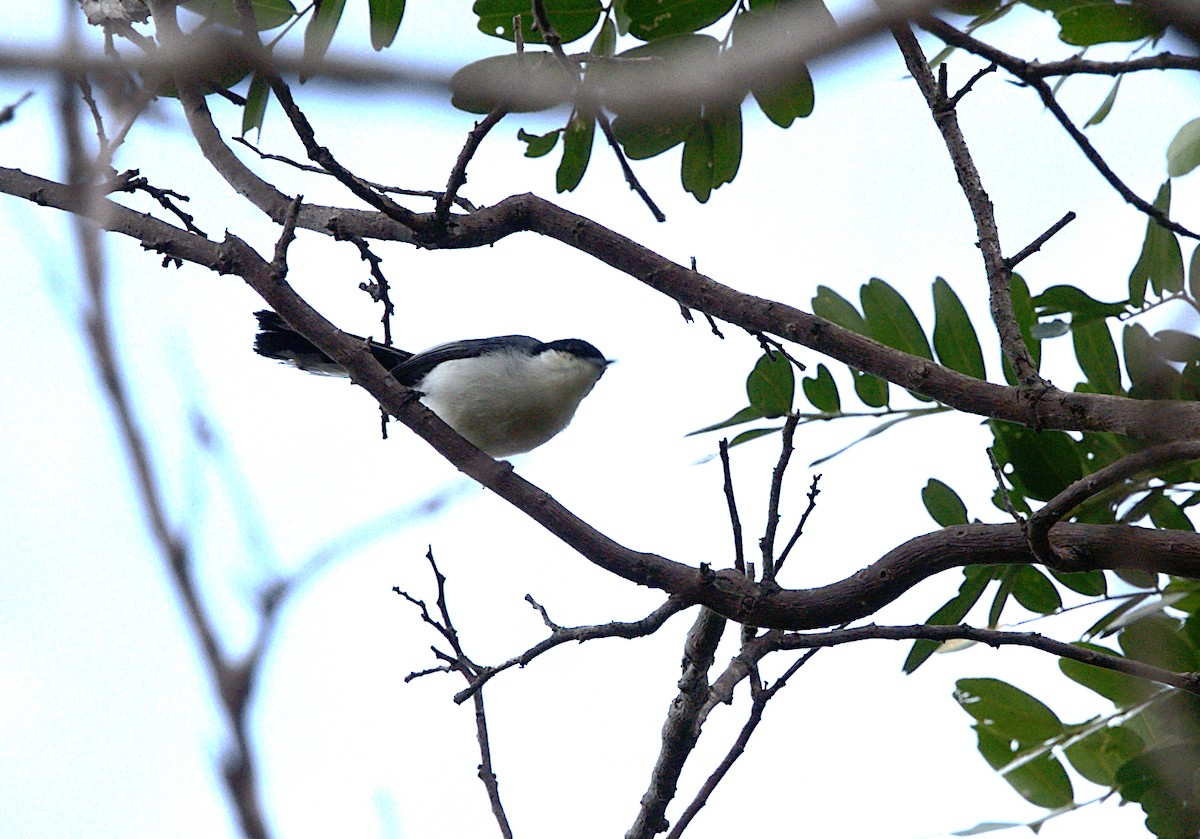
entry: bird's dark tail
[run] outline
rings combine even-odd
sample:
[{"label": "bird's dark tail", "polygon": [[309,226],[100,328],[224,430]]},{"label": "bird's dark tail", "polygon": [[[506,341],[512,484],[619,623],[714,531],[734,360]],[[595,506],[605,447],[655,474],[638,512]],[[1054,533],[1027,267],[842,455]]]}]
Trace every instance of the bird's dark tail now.
[{"label": "bird's dark tail", "polygon": [[[262,310],[255,313],[259,328],[253,348],[259,355],[285,362],[305,371],[319,374],[345,376],[345,370],[309,341],[298,333],[274,311]],[[370,349],[377,360],[390,370],[410,358],[411,354],[395,348],[370,342]]]}]

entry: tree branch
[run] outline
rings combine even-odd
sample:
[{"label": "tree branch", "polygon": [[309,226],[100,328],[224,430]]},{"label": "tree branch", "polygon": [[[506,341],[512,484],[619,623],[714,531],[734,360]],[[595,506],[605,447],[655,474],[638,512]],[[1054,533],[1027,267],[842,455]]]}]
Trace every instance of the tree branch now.
[{"label": "tree branch", "polygon": [[1162,227],[1189,238],[1200,239],[1200,235],[1173,221],[1163,212],[1134,193],[1107,164],[1085,135],[1073,122],[1058,103],[1050,86],[1041,75],[1030,72],[1028,63],[980,41],[935,18],[928,17],[918,21],[921,27],[950,45],[966,50],[1000,66],[1029,86],[1038,94],[1047,108],[1096,169],[1124,200],[1152,219]]},{"label": "tree branch", "polygon": [[992,204],[983,186],[977,169],[969,153],[952,104],[933,77],[924,54],[910,28],[905,26],[894,29],[893,33],[907,66],[922,94],[946,145],[960,185],[969,205],[975,223],[987,278],[991,312],[1005,356],[1012,365],[1018,380],[1024,387],[1041,389],[1046,387],[1029,352],[1014,313],[1011,294],[1011,271],[1005,261],[1001,247]]},{"label": "tree branch", "polygon": [[624,839],[648,839],[669,828],[664,814],[667,806],[673,800],[684,763],[695,747],[703,720],[701,715],[709,695],[708,672],[713,663],[716,649],[725,628],[726,619],[707,609],[701,609],[685,643],[682,675],[679,681],[679,692],[671,705],[662,733],[662,745],[646,792],[641,800],[638,814]]}]

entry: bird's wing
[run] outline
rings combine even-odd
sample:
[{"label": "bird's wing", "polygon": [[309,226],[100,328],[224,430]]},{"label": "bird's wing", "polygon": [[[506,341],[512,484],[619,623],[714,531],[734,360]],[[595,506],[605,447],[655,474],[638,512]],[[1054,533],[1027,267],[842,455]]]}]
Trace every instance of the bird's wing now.
[{"label": "bird's wing", "polygon": [[392,371],[398,380],[407,386],[415,386],[435,367],[443,362],[461,359],[473,358],[504,350],[511,350],[515,349],[532,351],[543,344],[538,339],[522,335],[509,335],[487,338],[462,340],[439,345],[411,356]]}]

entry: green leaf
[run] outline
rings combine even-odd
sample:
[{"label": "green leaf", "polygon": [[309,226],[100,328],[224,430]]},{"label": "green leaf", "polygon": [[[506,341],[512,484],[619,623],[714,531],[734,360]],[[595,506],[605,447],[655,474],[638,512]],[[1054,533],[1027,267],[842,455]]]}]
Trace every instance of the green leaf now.
[{"label": "green leaf", "polygon": [[[1177,236],[1173,232],[1161,227],[1153,219],[1149,219],[1141,253],[1137,262],[1131,272],[1129,280],[1130,303],[1140,307],[1144,302],[1147,283],[1159,295],[1182,290],[1184,283],[1184,272],[1181,249]],[[1165,214],[1169,214],[1171,197],[1171,183],[1168,179],[1161,187],[1154,202],[1154,206]]]},{"label": "green leaf", "polygon": [[688,139],[698,118],[662,119],[658,121],[651,121],[619,116],[612,121],[613,133],[628,158],[634,160],[647,159],[661,154]]},{"label": "green leaf", "polygon": [[543,135],[534,135],[527,132],[523,129],[518,129],[518,139],[526,143],[525,158],[536,158],[544,156],[553,150],[559,139],[559,135],[563,133],[563,129],[556,129]]},{"label": "green leaf", "polygon": [[370,38],[373,49],[379,51],[393,44],[405,10],[405,0],[369,0]]},{"label": "green leaf", "polygon": [[[952,625],[960,623],[979,599],[992,577],[991,569],[983,566],[966,566],[963,570],[964,578],[957,595],[933,613],[924,623],[931,625]],[[910,674],[925,662],[940,646],[938,642],[927,639],[918,639],[913,645],[903,665],[903,673]]]},{"label": "green leaf", "polygon": [[[1073,790],[1070,780],[1058,759],[1049,753],[1044,753],[1001,775],[1023,798],[1037,806],[1050,809],[1066,807],[1073,802]],[[978,745],[981,754],[994,769],[1000,770],[1021,756],[1020,751],[1014,750],[1012,742],[997,736],[982,725],[977,725],[976,730]]]},{"label": "green leaf", "polygon": [[1064,43],[1079,46],[1087,46],[1103,43],[1136,41],[1160,36],[1165,27],[1156,16],[1146,9],[1138,6],[1084,0],[1060,11],[1054,12],[1061,29],[1059,36]]},{"label": "green leaf", "polygon": [[729,446],[733,447],[770,434],[780,431],[781,427],[771,427],[749,430],[741,433],[736,436],[730,441]]},{"label": "green leaf", "polygon": [[1054,430],[1034,431],[1024,426],[992,419],[989,424],[997,441],[1003,445],[996,447],[996,454],[1001,463],[1011,464],[1014,470],[1010,476],[1015,489],[1025,497],[1041,501],[1048,501],[1072,483],[1082,477],[1082,468],[1075,441],[1066,433]]},{"label": "green leaf", "polygon": [[1151,494],[1153,500],[1148,511],[1150,518],[1156,528],[1195,532],[1195,528],[1186,514],[1175,502],[1165,496],[1162,492],[1158,491]]},{"label": "green leaf", "polygon": [[[789,127],[795,119],[809,116],[813,110],[815,98],[811,75],[804,62],[797,62],[790,68],[783,66],[773,66],[769,79],[751,81],[751,93],[761,109],[771,122],[783,128]],[[762,4],[755,4],[752,11],[737,13],[732,24],[732,45],[729,51],[731,56],[753,55],[762,54],[761,42],[763,38],[776,38],[780,36],[780,26],[787,28],[792,25],[792,18],[786,14],[781,16],[774,14],[776,6],[772,3],[764,12]],[[836,26],[830,18],[829,27],[836,30]]]},{"label": "green leaf", "polygon": [[1091,597],[1104,596],[1107,592],[1107,579],[1102,571],[1097,570],[1085,572],[1063,572],[1052,569],[1048,569],[1051,575],[1065,586],[1078,593]]},{"label": "green leaf", "polygon": [[521,57],[511,54],[490,57],[469,64],[458,70],[451,78],[452,106],[469,113],[486,114],[502,102],[511,112],[532,112],[545,110],[570,100],[575,79],[548,53],[526,51]]},{"label": "green leaf", "polygon": [[[233,0],[185,0],[181,6],[213,22],[241,31],[242,27],[241,16],[235,5]],[[292,19],[296,14],[296,7],[288,0],[252,0],[251,4],[255,14],[256,27],[260,32],[279,27]]]},{"label": "green leaf", "polygon": [[1116,395],[1123,395],[1119,362],[1114,343],[1106,321],[1101,319],[1072,324],[1072,335],[1075,354],[1080,367],[1095,392]]},{"label": "green leaf", "polygon": [[[1060,658],[1059,667],[1063,674],[1073,681],[1103,696],[1120,708],[1128,708],[1150,696],[1156,689],[1152,684],[1124,673],[1080,662],[1072,659]],[[1120,654],[1099,645],[1081,642],[1072,645],[1080,648],[1115,656],[1121,658]]]},{"label": "green leaf", "polygon": [[802,63],[791,78],[759,83],[751,87],[751,92],[760,109],[771,122],[782,128],[788,128],[795,119],[809,117],[813,111],[815,103],[815,94],[813,82],[808,68]]},{"label": "green leaf", "polygon": [[1154,338],[1139,324],[1131,324],[1123,330],[1123,351],[1126,368],[1131,384],[1129,395],[1141,399],[1166,399],[1173,398],[1179,393],[1180,373],[1164,360],[1163,351],[1158,341]]},{"label": "green leaf", "polygon": [[1200,663],[1195,650],[1181,634],[1181,622],[1159,614],[1136,621],[1122,629],[1118,636],[1118,641],[1123,651],[1128,657],[1177,672],[1189,672],[1197,669]]},{"label": "green leaf", "polygon": [[617,29],[611,18],[606,17],[589,50],[592,55],[601,56],[614,56],[617,40]]},{"label": "green leaf", "polygon": [[746,388],[751,408],[758,410],[763,417],[772,418],[783,416],[791,411],[794,395],[794,373],[790,362],[780,353],[765,354],[759,360],[747,379]]},{"label": "green leaf", "polygon": [[1200,814],[1197,810],[1197,774],[1200,768],[1197,756],[1200,751],[1194,741],[1159,746],[1133,758],[1119,768],[1116,775],[1116,789],[1124,799],[1138,802],[1146,814],[1146,827],[1153,835],[1167,839],[1186,839],[1200,834]]},{"label": "green leaf", "polygon": [[1158,343],[1163,358],[1170,361],[1189,363],[1195,363],[1200,360],[1200,337],[1183,331],[1171,329],[1164,329],[1155,333],[1154,337]]},{"label": "green leaf", "polygon": [[1078,288],[1067,285],[1056,285],[1047,289],[1031,300],[1037,315],[1042,317],[1050,315],[1071,313],[1073,324],[1093,320],[1121,316],[1127,309],[1128,301],[1106,303],[1096,300]]},{"label": "green leaf", "polygon": [[1050,708],[1031,695],[1003,681],[990,678],[967,678],[956,681],[955,698],[963,709],[994,734],[1025,745],[1042,743],[1063,733],[1064,725]]},{"label": "green leaf", "polygon": [[975,330],[958,296],[943,278],[937,277],[932,288],[935,312],[935,324],[933,334],[933,345],[942,364],[952,369],[979,379],[987,379],[983,356]]},{"label": "green leaf", "polygon": [[[476,0],[471,9],[478,17],[478,29],[483,33],[509,41],[514,41],[513,22],[515,16],[520,15],[522,35],[525,43],[545,43],[542,33],[535,29],[531,3],[526,0]],[[543,0],[551,25],[564,43],[570,43],[581,38],[594,28],[603,11],[600,0]]]},{"label": "green leaf", "polygon": [[838,325],[862,335],[870,335],[866,322],[855,306],[835,291],[824,285],[818,285],[816,296],[812,300],[812,309],[814,314]]},{"label": "green leaf", "polygon": [[688,433],[686,436],[692,436],[741,424],[763,418],[762,413],[754,407],[747,407],[742,409],[726,420]]},{"label": "green leaf", "polygon": [[301,72],[300,77],[302,82],[311,76],[314,68],[325,56],[338,26],[345,4],[345,0],[317,0],[317,7],[305,30],[304,40],[303,63],[306,69]]},{"label": "green leaf", "polygon": [[948,527],[968,524],[967,511],[964,503],[955,491],[942,481],[931,478],[921,492],[921,497],[927,511],[937,524],[942,527]]},{"label": "green leaf", "polygon": [[579,184],[588,166],[593,145],[595,122],[591,114],[582,115],[577,111],[572,114],[563,135],[563,152],[560,164],[556,173],[556,192],[573,191]]},{"label": "green leaf", "polygon": [[1194,300],[1200,300],[1200,243],[1194,250],[1189,263],[1188,276],[1188,286],[1190,294]]},{"label": "green leaf", "polygon": [[873,375],[851,368],[856,394],[863,403],[869,407],[878,408],[886,406],[889,401],[889,387],[887,381]]},{"label": "green leaf", "polygon": [[242,130],[243,137],[253,130],[258,130],[260,137],[267,105],[270,99],[271,92],[269,84],[261,74],[255,73],[251,81],[246,97],[246,101],[243,109]]},{"label": "green leaf", "polygon": [[860,288],[860,297],[870,336],[881,343],[907,353],[933,360],[933,355],[929,343],[915,315],[905,299],[892,287],[881,279],[874,278]]},{"label": "green leaf", "polygon": [[840,412],[840,398],[836,383],[825,364],[821,363],[817,366],[816,375],[812,378],[805,377],[802,381],[802,388],[805,396],[816,409],[826,414],[836,414]]},{"label": "green leaf", "polygon": [[713,140],[710,125],[706,120],[701,120],[693,126],[684,144],[681,167],[681,180],[683,188],[695,197],[698,202],[705,203],[710,196],[713,185]]},{"label": "green leaf", "polygon": [[624,9],[629,18],[629,34],[644,41],[650,41],[674,35],[695,32],[715,22],[725,15],[734,6],[734,0],[625,0]]},{"label": "green leaf", "polygon": [[1065,747],[1064,752],[1071,765],[1086,779],[1096,784],[1108,787],[1114,786],[1117,770],[1125,763],[1141,753],[1145,747],[1144,741],[1128,727],[1119,725],[1102,728]]},{"label": "green leaf", "polygon": [[1097,110],[1087,121],[1084,126],[1084,128],[1100,124],[1110,113],[1114,105],[1120,86],[1123,76],[1118,75],[1115,80],[1109,92]]},{"label": "green leaf", "polygon": [[740,105],[731,107],[706,109],[705,121],[711,126],[713,142],[712,178],[714,189],[732,181],[738,172],[742,155],[743,132]]},{"label": "green leaf", "polygon": [[1055,586],[1039,569],[1027,565],[1018,567],[1013,579],[1012,594],[1021,606],[1030,611],[1041,614],[1051,614],[1058,611],[1062,605],[1061,598]]},{"label": "green leaf", "polygon": [[1166,153],[1169,177],[1176,178],[1187,174],[1200,165],[1200,117],[1191,120],[1181,127],[1169,145]]},{"label": "green leaf", "polygon": [[733,179],[740,165],[742,146],[742,132],[740,108],[713,110],[693,126],[684,145],[681,168],[681,178],[684,189],[690,193],[701,203],[705,203],[713,190]]}]

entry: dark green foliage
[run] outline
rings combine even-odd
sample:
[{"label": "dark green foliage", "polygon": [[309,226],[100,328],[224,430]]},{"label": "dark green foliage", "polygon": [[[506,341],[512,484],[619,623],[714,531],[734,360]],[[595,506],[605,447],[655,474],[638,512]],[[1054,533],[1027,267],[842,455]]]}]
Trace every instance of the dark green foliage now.
[{"label": "dark green foliage", "polygon": [[[510,41],[515,40],[513,29],[513,18],[520,15],[522,36],[525,43],[544,43],[543,34],[534,27],[531,3],[526,0],[476,0],[471,9],[478,17],[477,27],[481,32]],[[571,43],[585,36],[594,29],[602,14],[602,7],[599,0],[543,0],[551,25],[564,43]]]}]

